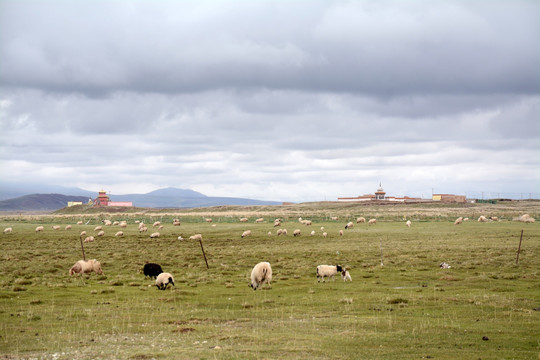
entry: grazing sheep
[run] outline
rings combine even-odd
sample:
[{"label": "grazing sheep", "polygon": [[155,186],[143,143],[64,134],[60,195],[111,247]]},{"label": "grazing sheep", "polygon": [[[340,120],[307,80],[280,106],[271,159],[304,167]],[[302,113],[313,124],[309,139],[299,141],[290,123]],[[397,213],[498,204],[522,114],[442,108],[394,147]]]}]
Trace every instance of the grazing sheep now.
[{"label": "grazing sheep", "polygon": [[142,226],[144,227],[139,228],[139,233],[146,232],[147,232],[148,228],[146,226]]},{"label": "grazing sheep", "polygon": [[310,220],[303,220],[300,222],[304,225],[308,226],[312,225],[312,221]]},{"label": "grazing sheep", "polygon": [[82,225],[83,223],[83,221],[77,221],[76,225]]},{"label": "grazing sheep", "polygon": [[35,232],[42,232],[44,231],[44,227],[43,226],[39,226],[35,228]]},{"label": "grazing sheep", "polygon": [[324,226],[321,226],[320,230],[323,231],[324,231]]},{"label": "grazing sheep", "polygon": [[111,226],[112,224],[113,223],[109,220],[103,220],[104,225],[107,226]]},{"label": "grazing sheep", "polygon": [[6,228],[5,228],[3,232],[5,234],[12,233],[12,228],[10,227]]},{"label": "grazing sheep", "polygon": [[323,232],[322,236],[325,238],[326,238],[328,234],[326,233],[328,232]]},{"label": "grazing sheep", "polygon": [[102,231],[99,231],[97,235],[97,236],[101,237],[105,235],[105,233],[102,229]]},{"label": "grazing sheep", "polygon": [[524,214],[520,216],[518,220],[521,222],[528,223],[534,223],[535,221],[535,219],[528,214]]},{"label": "grazing sheep", "polygon": [[488,220],[485,216],[481,215],[478,219],[478,222],[487,222]]},{"label": "grazing sheep", "polygon": [[268,233],[268,236],[271,236],[272,234],[272,232],[270,230]]},{"label": "grazing sheep", "polygon": [[117,237],[122,237],[124,236],[124,232],[123,231],[119,231],[114,235]]},{"label": "grazing sheep", "polygon": [[88,236],[90,237],[86,237],[84,241],[85,242],[92,242],[96,239],[92,236]]},{"label": "grazing sheep", "polygon": [[339,232],[339,236],[343,236],[344,233],[343,230],[340,230]]},{"label": "grazing sheep", "polygon": [[94,229],[94,231],[101,231],[102,230],[102,226],[96,226]]},{"label": "grazing sheep", "polygon": [[332,218],[331,216],[331,220],[336,221],[338,220],[338,217],[337,216],[333,216]]},{"label": "grazing sheep", "polygon": [[368,225],[376,224],[377,220],[375,219],[371,219],[368,221]]},{"label": "grazing sheep", "polygon": [[153,223],[153,227],[157,227],[161,225],[161,222],[159,221],[157,221]]},{"label": "grazing sheep", "polygon": [[180,235],[179,237],[178,235],[178,240],[184,240],[184,238]]},{"label": "grazing sheep", "polygon": [[310,235],[313,236],[317,233],[313,230],[314,231],[311,231]]},{"label": "grazing sheep", "polygon": [[191,235],[189,239],[192,240],[197,240],[202,241],[202,234],[196,234],[192,236]]},{"label": "grazing sheep", "polygon": [[282,235],[283,231],[282,229],[278,229],[276,233],[277,237],[278,236]]},{"label": "grazing sheep", "polygon": [[119,223],[119,226],[122,228],[127,228],[127,224],[124,220],[123,222]]},{"label": "grazing sheep", "polygon": [[282,235],[283,235],[287,236],[288,234],[287,229],[283,229],[282,231]]},{"label": "grazing sheep", "polygon": [[100,262],[95,259],[91,260],[80,260],[73,265],[69,271],[69,275],[71,276],[76,273],[79,274],[84,274],[92,272],[94,272],[99,275],[102,275],[103,273]]},{"label": "grazing sheep", "polygon": [[51,229],[55,230],[59,230],[62,228],[60,226],[56,225],[51,227],[53,228]]},{"label": "grazing sheep", "polygon": [[354,226],[353,222],[349,222],[345,225],[345,229],[352,229]]},{"label": "grazing sheep", "polygon": [[205,221],[209,223],[213,222],[212,221],[212,219],[210,218],[205,218]]},{"label": "grazing sheep", "polygon": [[119,225],[121,223],[118,221],[114,221],[112,225],[115,226]]},{"label": "grazing sheep", "polygon": [[162,290],[166,290],[167,287],[170,283],[173,287],[175,285],[174,282],[173,276],[169,273],[162,272],[157,276],[156,281],[156,285],[158,289]]},{"label": "grazing sheep", "polygon": [[333,278],[331,279],[335,281],[334,276],[337,274],[343,271],[343,270],[342,266],[338,265],[320,265],[316,267],[317,279],[318,283],[321,279],[325,282],[325,277]]},{"label": "grazing sheep", "polygon": [[251,283],[249,286],[253,288],[253,290],[257,290],[258,287],[263,285],[265,281],[271,289],[272,270],[271,266],[269,262],[261,262],[256,264],[253,269],[251,273]]},{"label": "grazing sheep", "polygon": [[489,219],[490,220],[497,222],[499,221],[498,218],[499,217],[494,216],[490,216]]},{"label": "grazing sheep", "polygon": [[462,224],[463,220],[463,219],[464,218],[460,217],[456,219],[454,223],[454,225],[457,225]]},{"label": "grazing sheep", "polygon": [[66,225],[65,228],[65,230],[71,230],[72,228],[72,226],[70,225]]},{"label": "grazing sheep", "polygon": [[294,237],[302,235],[301,234],[301,233],[300,229],[296,229],[293,231],[293,235]]},{"label": "grazing sheep", "polygon": [[255,223],[261,223],[265,220],[263,218],[259,218],[255,220]]},{"label": "grazing sheep", "polygon": [[444,262],[440,264],[440,268],[444,269],[448,269],[452,267],[451,266],[445,262]]},{"label": "grazing sheep", "polygon": [[350,271],[344,270],[341,272],[341,276],[344,282],[348,281],[347,280],[352,282],[352,279],[349,272]]},{"label": "grazing sheep", "polygon": [[143,268],[143,271],[144,275],[152,278],[156,278],[159,274],[163,273],[163,271],[160,265],[155,263],[146,263]]},{"label": "grazing sheep", "polygon": [[406,223],[406,226],[410,228],[411,226],[411,222],[409,219]]},{"label": "grazing sheep", "polygon": [[248,218],[244,217],[242,218],[240,218],[240,222],[248,222]]},{"label": "grazing sheep", "polygon": [[82,236],[86,236],[87,232],[86,234],[86,231],[82,231],[80,234],[81,238]]},{"label": "grazing sheep", "polygon": [[164,227],[165,226],[161,225],[158,227],[158,230],[162,230]]},{"label": "grazing sheep", "polygon": [[156,233],[152,233],[150,236],[150,238],[158,238],[160,237],[160,233],[159,232],[154,232]]},{"label": "grazing sheep", "polygon": [[251,230],[247,230],[243,232],[241,236],[243,238],[251,235]]},{"label": "grazing sheep", "polygon": [[358,223],[365,223],[366,221],[367,220],[363,217],[358,217],[356,221]]},{"label": "grazing sheep", "polygon": [[469,218],[467,217],[463,219],[464,222],[469,221]]},{"label": "grazing sheep", "polygon": [[146,226],[144,223],[145,222],[140,222],[139,221],[138,226],[139,229]]},{"label": "grazing sheep", "polygon": [[178,219],[174,219],[173,224],[172,222],[173,226],[180,226],[181,224],[180,220]]},{"label": "grazing sheep", "polygon": [[275,221],[273,226],[276,227],[282,226],[281,225],[281,221],[277,220]]}]

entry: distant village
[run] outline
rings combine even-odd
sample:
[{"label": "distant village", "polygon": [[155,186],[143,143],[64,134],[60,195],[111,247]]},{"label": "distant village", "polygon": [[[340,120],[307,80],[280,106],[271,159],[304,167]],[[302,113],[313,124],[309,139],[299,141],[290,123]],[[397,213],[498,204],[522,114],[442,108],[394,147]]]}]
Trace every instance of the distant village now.
[{"label": "distant village", "polygon": [[408,203],[427,202],[438,201],[448,203],[463,203],[467,202],[466,196],[462,195],[444,194],[432,194],[432,199],[424,199],[406,196],[400,197],[386,196],[386,193],[382,187],[382,185],[380,182],[378,189],[374,194],[370,194],[353,197],[339,197],[337,202],[381,202]]},{"label": "distant village", "polygon": [[[105,190],[100,190],[96,199],[89,199],[87,205],[95,207],[108,207],[112,206],[117,207],[133,207],[132,202],[128,201],[110,201],[110,197],[107,195]],[[80,202],[71,201],[66,205],[69,207],[77,205],[81,205],[84,203]]]}]

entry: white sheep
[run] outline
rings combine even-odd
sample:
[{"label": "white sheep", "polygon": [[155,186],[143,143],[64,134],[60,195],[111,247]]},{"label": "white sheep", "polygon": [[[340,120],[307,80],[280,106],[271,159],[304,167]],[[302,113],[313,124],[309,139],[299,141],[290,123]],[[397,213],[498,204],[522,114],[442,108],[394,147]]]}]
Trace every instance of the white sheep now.
[{"label": "white sheep", "polygon": [[293,235],[294,237],[299,236],[301,235],[301,231],[300,229],[296,229],[293,231]]},{"label": "white sheep", "polygon": [[328,232],[323,232],[322,236],[325,238],[326,238],[328,234],[326,233]]},{"label": "white sheep", "polygon": [[287,236],[288,234],[287,229],[282,229],[282,235],[283,235]]},{"label": "white sheep", "polygon": [[331,220],[336,221],[338,220],[338,217],[337,216],[333,216],[332,218],[331,216]]},{"label": "white sheep", "polygon": [[352,282],[352,279],[350,274],[349,271],[345,270],[344,269],[341,273],[341,276],[344,282],[348,281],[347,280]]},{"label": "white sheep", "polygon": [[112,224],[113,223],[109,220],[105,219],[106,220],[103,220],[104,225],[107,226],[111,226]]},{"label": "white sheep", "polygon": [[102,230],[102,226],[96,226],[94,229],[94,231],[101,231]]},{"label": "white sheep", "polygon": [[276,233],[277,237],[278,236],[282,235],[283,231],[282,229],[278,229]]},{"label": "white sheep", "polygon": [[190,238],[188,239],[193,240],[197,240],[202,241],[202,234],[197,234],[190,236]]},{"label": "white sheep", "polygon": [[72,226],[70,225],[66,225],[65,228],[65,230],[71,230],[72,228]]},{"label": "white sheep", "polygon": [[39,226],[35,228],[35,232],[42,232],[44,231],[44,227],[43,226]]},{"label": "white sheep", "polygon": [[160,233],[159,232],[155,232],[151,234],[150,237],[151,238],[158,238],[160,237]]},{"label": "white sheep", "polygon": [[209,223],[211,223],[213,221],[212,218],[205,218],[205,221]]},{"label": "white sheep", "polygon": [[343,270],[342,266],[338,265],[320,265],[316,267],[317,281],[318,282],[322,279],[323,282],[325,282],[325,277],[331,278],[335,281],[334,276],[343,271]]},{"label": "white sheep", "polygon": [[139,228],[139,233],[146,232],[147,232],[148,228],[145,226],[141,226],[143,227]]},{"label": "white sheep", "polygon": [[139,222],[138,227],[140,230],[142,227],[146,227],[147,226],[143,223],[145,222]]},{"label": "white sheep", "polygon": [[258,287],[263,285],[265,281],[271,289],[272,270],[271,266],[269,262],[261,262],[256,264],[252,270],[251,275],[251,283],[249,286],[253,288],[253,290],[257,290]]},{"label": "white sheep", "polygon": [[94,236],[88,236],[90,237],[86,237],[84,241],[85,242],[93,242],[95,240]]},{"label": "white sheep", "polygon": [[406,223],[406,226],[410,228],[411,226],[411,222],[409,219]]},{"label": "white sheep", "polygon": [[158,228],[158,230],[162,230],[164,227],[164,225],[160,225]]},{"label": "white sheep", "polygon": [[339,236],[343,236],[344,233],[343,230],[340,230],[339,232]]},{"label": "white sheep", "polygon": [[102,231],[99,231],[97,235],[97,236],[101,237],[105,235],[105,233],[102,229]]},{"label": "white sheep", "polygon": [[5,234],[12,233],[12,227],[7,227],[9,228],[5,228],[3,232]]},{"label": "white sheep", "polygon": [[172,222],[173,226],[180,226],[181,224],[180,220],[178,219],[174,219],[173,224]]},{"label": "white sheep", "polygon": [[366,221],[367,220],[363,217],[358,217],[356,221],[358,223],[365,223]]},{"label": "white sheep", "polygon": [[114,221],[112,225],[115,226],[119,225],[121,223],[118,221]]},{"label": "white sheep", "polygon": [[59,230],[62,228],[60,226],[56,225],[51,227],[53,228],[51,229],[55,230]]},{"label": "white sheep", "polygon": [[242,218],[240,218],[240,222],[248,222],[248,218],[244,217]]},{"label": "white sheep", "polygon": [[80,234],[80,237],[86,236],[87,232],[86,234],[86,231],[82,231]]},{"label": "white sheep", "polygon": [[247,230],[243,232],[241,236],[243,238],[251,235],[251,230]]},{"label": "white sheep", "polygon": [[127,223],[124,221],[123,221],[119,223],[119,227],[123,228],[127,228]]},{"label": "white sheep", "polygon": [[352,229],[354,226],[353,222],[349,222],[345,225],[345,229]]},{"label": "white sheep", "polygon": [[454,225],[457,225],[462,224],[463,220],[463,218],[461,217],[459,217],[455,220]]},{"label": "white sheep", "polygon": [[178,235],[178,240],[184,240],[184,238],[180,235],[179,237]]},{"label": "white sheep", "polygon": [[83,223],[83,221],[77,221],[76,225],[82,225]]},{"label": "white sheep", "polygon": [[264,218],[259,218],[255,220],[255,223],[262,223],[264,220]]},{"label": "white sheep", "polygon": [[487,222],[488,220],[485,216],[481,215],[478,219],[478,222]]},{"label": "white sheep", "polygon": [[117,237],[122,237],[124,236],[124,232],[123,231],[119,231],[114,235]]},{"label": "white sheep", "polygon": [[157,221],[153,223],[153,227],[157,227],[161,225],[161,222],[159,221]]},{"label": "white sheep", "polygon": [[317,233],[313,230],[314,231],[311,231],[310,235],[313,236]]},{"label": "white sheep", "polygon": [[83,274],[87,273],[94,272],[99,275],[102,275],[103,273],[100,262],[95,259],[91,260],[80,260],[73,265],[69,271],[69,275],[71,276],[76,273],[79,274]]},{"label": "white sheep", "polygon": [[535,221],[535,219],[528,214],[524,214],[520,216],[519,219],[520,222],[530,223],[534,223]]},{"label": "white sheep", "polygon": [[169,273],[162,272],[157,276],[156,281],[155,283],[158,289],[162,290],[166,290],[167,286],[170,284],[175,287],[173,276]]},{"label": "white sheep", "polygon": [[368,221],[368,225],[376,224],[377,222],[377,220],[375,219],[371,219]]},{"label": "white sheep", "polygon": [[280,222],[277,218],[274,222],[274,225],[272,226],[277,227],[281,226],[281,220]]}]

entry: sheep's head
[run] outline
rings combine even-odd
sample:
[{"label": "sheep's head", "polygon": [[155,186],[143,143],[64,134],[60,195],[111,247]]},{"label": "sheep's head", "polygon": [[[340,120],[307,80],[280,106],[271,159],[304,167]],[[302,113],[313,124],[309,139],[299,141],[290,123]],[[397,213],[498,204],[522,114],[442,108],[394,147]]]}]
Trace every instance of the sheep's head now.
[{"label": "sheep's head", "polygon": [[336,265],[336,268],[338,272],[344,272],[344,268],[343,270],[342,266],[338,265]]},{"label": "sheep's head", "polygon": [[100,262],[98,261],[96,261],[93,266],[94,270],[98,275],[102,275],[103,273]]}]

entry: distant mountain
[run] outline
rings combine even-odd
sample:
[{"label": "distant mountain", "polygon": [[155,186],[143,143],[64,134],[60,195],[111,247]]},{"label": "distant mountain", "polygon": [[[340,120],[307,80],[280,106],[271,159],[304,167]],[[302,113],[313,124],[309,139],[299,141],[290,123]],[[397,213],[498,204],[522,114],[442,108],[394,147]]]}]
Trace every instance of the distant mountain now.
[{"label": "distant mountain", "polygon": [[60,209],[67,206],[68,201],[79,201],[85,203],[87,202],[89,198],[84,196],[70,196],[59,194],[33,194],[29,195],[25,195],[21,197],[0,201],[0,211],[51,211]]},{"label": "distant mountain", "polygon": [[[168,188],[164,188],[144,194],[110,195],[111,201],[131,201],[135,207],[154,208],[190,208],[229,205],[278,205],[282,202],[257,200],[251,199],[227,197],[210,197],[198,192],[188,189]],[[81,201],[85,204],[90,198],[94,200],[97,196],[97,192],[90,192],[82,189],[72,188],[75,189],[75,195],[64,195],[55,193],[51,194],[27,194],[3,200],[0,201],[0,211],[27,211],[38,210],[40,211],[57,210],[67,206],[67,201]]]},{"label": "distant mountain", "polygon": [[32,194],[71,194],[77,196],[83,196],[91,198],[95,198],[98,193],[90,191],[74,187],[68,187],[53,185],[30,183],[13,183],[4,181],[0,181],[0,200],[10,199]]}]

